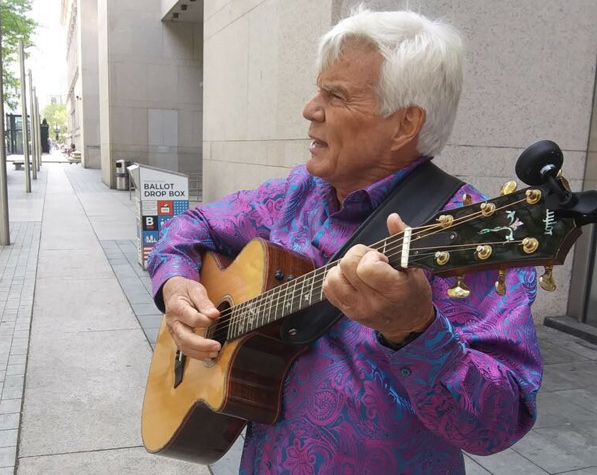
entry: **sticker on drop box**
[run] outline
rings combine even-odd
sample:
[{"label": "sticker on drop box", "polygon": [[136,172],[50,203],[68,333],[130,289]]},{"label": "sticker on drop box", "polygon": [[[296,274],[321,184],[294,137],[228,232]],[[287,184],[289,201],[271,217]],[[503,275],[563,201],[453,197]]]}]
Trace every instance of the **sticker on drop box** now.
[{"label": "sticker on drop box", "polygon": [[181,214],[187,210],[188,210],[189,206],[188,205],[188,201],[184,200],[176,200],[178,201],[173,201],[173,214],[176,215]]},{"label": "sticker on drop box", "polygon": [[158,206],[157,205],[157,201],[143,201],[142,204],[142,214],[145,215],[156,215],[158,214],[157,210]]},{"label": "sticker on drop box", "polygon": [[158,221],[158,230],[161,231],[164,227],[172,218],[172,216],[159,216],[157,217]]},{"label": "sticker on drop box", "polygon": [[158,215],[173,215],[173,202],[171,201],[158,201]]},{"label": "sticker on drop box", "polygon": [[144,246],[151,246],[155,245],[158,241],[159,237],[158,235],[158,231],[144,231],[143,234],[143,242]]},{"label": "sticker on drop box", "polygon": [[158,217],[156,216],[143,216],[143,230],[146,231],[156,231],[159,229],[158,226]]}]

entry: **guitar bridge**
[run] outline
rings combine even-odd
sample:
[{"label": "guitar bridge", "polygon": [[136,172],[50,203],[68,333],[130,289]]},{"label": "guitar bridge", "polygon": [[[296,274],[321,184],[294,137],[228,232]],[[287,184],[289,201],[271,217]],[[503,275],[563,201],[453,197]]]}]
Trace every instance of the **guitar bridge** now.
[{"label": "guitar bridge", "polygon": [[177,350],[175,355],[174,370],[174,388],[180,385],[183,379],[185,362],[186,362],[186,356],[179,350]]}]

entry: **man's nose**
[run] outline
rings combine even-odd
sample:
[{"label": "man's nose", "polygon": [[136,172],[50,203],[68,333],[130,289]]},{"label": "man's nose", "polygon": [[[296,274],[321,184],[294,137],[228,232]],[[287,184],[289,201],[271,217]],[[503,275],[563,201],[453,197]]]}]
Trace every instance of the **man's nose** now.
[{"label": "man's nose", "polygon": [[303,111],[303,115],[308,121],[322,122],[325,120],[325,116],[322,101],[321,94],[317,92],[305,105]]}]

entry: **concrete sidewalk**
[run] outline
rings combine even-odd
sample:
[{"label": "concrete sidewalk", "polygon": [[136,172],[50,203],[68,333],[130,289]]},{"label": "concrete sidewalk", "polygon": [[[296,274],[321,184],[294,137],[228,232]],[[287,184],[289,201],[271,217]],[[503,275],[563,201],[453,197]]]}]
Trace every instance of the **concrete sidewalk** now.
[{"label": "concrete sidewalk", "polygon": [[[128,475],[237,474],[239,447],[231,456],[211,469],[146,454],[140,440],[140,414],[151,349],[161,317],[151,301],[149,278],[136,262],[134,205],[127,192],[112,191],[100,183],[100,171],[83,169],[80,165],[44,164],[31,194],[24,193],[24,171],[8,170],[12,246],[0,248],[0,309],[0,383],[3,387],[0,403],[0,474],[38,475]],[[475,475],[499,474],[597,474],[597,347],[565,334],[540,326],[538,330],[546,365],[544,384],[539,396],[539,419],[532,432],[512,448],[491,457],[466,456],[467,473]]]},{"label": "concrete sidewalk", "polygon": [[[1,251],[8,256],[0,288],[8,289],[2,320],[3,339],[1,348],[6,373],[2,373],[4,383],[0,429],[0,475],[13,474],[16,461],[18,474],[73,474],[170,474],[174,475],[210,473],[204,468],[147,454],[142,447],[140,436],[140,414],[146,378],[151,355],[151,348],[122,290],[99,239],[135,238],[133,207],[128,204],[128,193],[111,192],[100,183],[97,172],[86,173],[79,165],[59,164],[44,164],[30,196],[23,192],[24,171],[9,170],[11,220],[15,242]],[[88,176],[91,185],[82,184],[79,176]],[[24,379],[25,383],[22,409],[20,405]],[[14,286],[22,281],[22,290]]]}]

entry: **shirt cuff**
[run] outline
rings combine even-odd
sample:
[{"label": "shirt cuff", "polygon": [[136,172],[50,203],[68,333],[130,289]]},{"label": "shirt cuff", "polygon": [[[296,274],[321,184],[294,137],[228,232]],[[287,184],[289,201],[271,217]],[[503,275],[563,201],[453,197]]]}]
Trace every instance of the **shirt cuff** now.
[{"label": "shirt cuff", "polygon": [[151,277],[153,298],[156,305],[161,312],[165,314],[165,306],[162,294],[162,289],[167,280],[173,277],[178,276],[184,277],[192,280],[199,281],[199,276],[198,271],[194,265],[183,259],[172,259],[160,264],[160,266],[152,272]]},{"label": "shirt cuff", "polygon": [[426,330],[414,340],[397,351],[391,349],[379,344],[380,348],[386,353],[395,375],[399,377],[401,382],[406,389],[420,389],[433,387],[438,379],[450,368],[461,360],[465,351],[465,347],[458,333],[452,326],[448,319],[436,309],[436,318]]}]

